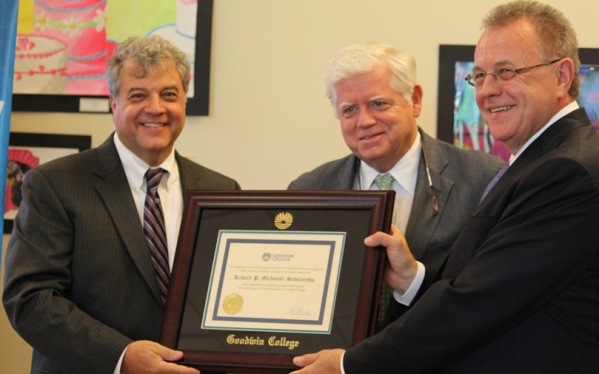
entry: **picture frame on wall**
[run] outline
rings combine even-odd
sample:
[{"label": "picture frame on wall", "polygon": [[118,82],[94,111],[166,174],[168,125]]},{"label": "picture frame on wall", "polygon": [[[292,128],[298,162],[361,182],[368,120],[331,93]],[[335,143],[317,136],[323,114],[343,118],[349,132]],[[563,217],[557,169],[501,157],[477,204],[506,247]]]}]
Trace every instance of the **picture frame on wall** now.
[{"label": "picture frame on wall", "polygon": [[[159,35],[170,41],[187,54],[192,70],[186,110],[188,115],[208,115],[209,103],[210,68],[213,0],[156,0],[120,2],[108,2],[104,0],[90,0],[79,2],[59,2],[47,0],[28,2],[21,0],[15,58],[15,68],[12,110],[32,112],[67,112],[110,113],[110,107],[106,85],[105,72],[106,60],[112,53],[117,43],[132,35]],[[156,11],[152,17],[140,17],[136,6],[154,7]]]},{"label": "picture frame on wall", "polygon": [[[475,46],[471,45],[440,45],[439,58],[437,138],[465,149],[477,150],[492,154],[507,161],[510,155],[501,143],[493,139],[482,119],[475,100],[475,89],[465,81],[465,76],[472,71]],[[585,48],[580,48],[579,53],[581,64],[579,74],[581,79],[580,92],[577,100],[580,106],[585,108],[593,126],[599,131],[599,49]]]},{"label": "picture frame on wall", "polygon": [[6,174],[6,185],[4,219],[4,233],[9,235],[12,231],[14,219],[18,211],[21,199],[20,186],[25,173],[29,170],[35,168],[41,164],[54,159],[83,151],[91,148],[91,136],[85,135],[69,135],[11,132],[9,141],[7,173]]}]

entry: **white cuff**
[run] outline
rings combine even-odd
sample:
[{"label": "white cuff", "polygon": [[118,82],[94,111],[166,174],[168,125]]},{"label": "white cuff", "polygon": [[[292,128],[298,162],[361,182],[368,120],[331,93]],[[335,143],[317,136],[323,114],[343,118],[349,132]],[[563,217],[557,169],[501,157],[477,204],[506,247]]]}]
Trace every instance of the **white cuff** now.
[{"label": "white cuff", "polygon": [[401,304],[408,306],[412,303],[413,300],[421,286],[424,280],[425,272],[425,266],[421,262],[417,261],[417,272],[412,282],[407,290],[403,293],[397,290],[393,290],[393,296],[396,301]]},{"label": "white cuff", "polygon": [[122,362],[126,351],[127,351],[128,345],[123,351],[118,361],[115,369],[113,373],[114,374],[119,374],[123,373],[121,371]]}]

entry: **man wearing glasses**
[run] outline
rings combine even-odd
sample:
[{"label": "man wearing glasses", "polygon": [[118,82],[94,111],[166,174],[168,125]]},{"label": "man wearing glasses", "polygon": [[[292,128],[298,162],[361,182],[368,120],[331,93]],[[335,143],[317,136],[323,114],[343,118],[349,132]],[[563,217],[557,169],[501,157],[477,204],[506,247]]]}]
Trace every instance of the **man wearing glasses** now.
[{"label": "man wearing glasses", "polygon": [[[512,155],[507,170],[480,204],[453,246],[441,278],[426,291],[417,295],[410,310],[380,333],[347,350],[333,349],[296,358],[294,362],[303,368],[295,373],[339,373],[342,367],[345,373],[432,372],[467,373],[593,373],[599,366],[599,195],[599,135],[591,126],[585,110],[577,105],[579,57],[575,31],[562,13],[547,5],[534,1],[516,1],[495,7],[483,21],[484,30],[476,46],[473,73],[468,78],[476,91],[476,101],[493,137],[503,142]],[[386,276],[395,289],[403,290],[412,284],[418,270],[403,234],[395,228],[391,236],[380,232],[365,239],[366,245],[386,247],[391,265]]]}]

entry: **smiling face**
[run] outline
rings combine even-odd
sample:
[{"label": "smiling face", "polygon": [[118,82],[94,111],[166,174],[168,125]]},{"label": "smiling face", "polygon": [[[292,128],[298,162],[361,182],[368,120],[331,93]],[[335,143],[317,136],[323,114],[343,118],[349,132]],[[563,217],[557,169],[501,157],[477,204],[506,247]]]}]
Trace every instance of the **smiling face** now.
[{"label": "smiling face", "polygon": [[387,66],[379,65],[374,71],[343,80],[333,85],[337,100],[335,106],[335,110],[340,121],[342,133],[346,144],[355,155],[379,172],[386,172],[395,165],[413,144],[418,130],[416,121],[421,109],[422,91],[419,85],[415,86],[411,104],[405,101],[404,96],[393,89],[390,83],[391,72]]},{"label": "smiling face", "polygon": [[138,70],[134,63],[130,60],[125,62],[120,72],[121,85],[116,96],[110,97],[113,119],[118,137],[127,148],[151,166],[157,166],[171,153],[175,141],[183,129],[185,118],[186,97],[179,74],[174,64],[170,63],[162,67],[156,66],[143,77],[139,77]]},{"label": "smiling face", "polygon": [[[563,107],[571,101],[565,88],[569,88],[571,81],[567,76],[568,65],[572,65],[570,59],[563,59],[554,64],[535,68],[517,75],[510,80],[502,81],[490,75],[486,77],[482,86],[477,88],[476,99],[482,116],[494,138],[504,143],[510,152],[514,154]],[[494,73],[501,68],[514,69],[548,62],[550,60],[564,56],[543,56],[535,46],[540,44],[535,30],[528,20],[521,19],[504,26],[489,28],[483,32],[476,47],[474,59],[474,73]]]}]

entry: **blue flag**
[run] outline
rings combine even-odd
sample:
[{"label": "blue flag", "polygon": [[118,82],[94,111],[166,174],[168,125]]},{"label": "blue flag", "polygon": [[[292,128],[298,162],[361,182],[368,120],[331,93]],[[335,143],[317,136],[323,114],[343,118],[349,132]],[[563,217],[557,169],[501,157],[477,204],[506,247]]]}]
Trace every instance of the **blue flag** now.
[{"label": "blue flag", "polygon": [[[0,3],[0,164],[5,172],[5,177],[0,178],[0,210],[4,216],[4,211],[6,191],[6,177],[8,149],[9,141],[13,82],[17,24],[18,6],[18,0],[2,0]],[[0,219],[0,233],[2,233],[4,220]],[[0,259],[2,253],[0,245]]]}]

